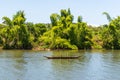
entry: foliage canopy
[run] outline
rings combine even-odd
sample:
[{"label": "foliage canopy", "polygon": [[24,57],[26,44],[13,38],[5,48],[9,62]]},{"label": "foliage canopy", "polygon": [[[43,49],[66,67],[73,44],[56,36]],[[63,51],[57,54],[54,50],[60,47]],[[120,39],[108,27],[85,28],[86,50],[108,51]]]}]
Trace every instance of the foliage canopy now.
[{"label": "foliage canopy", "polygon": [[85,22],[83,22],[83,20],[82,16],[78,16],[77,22],[73,22],[74,18],[74,17],[72,14],[70,9],[66,10],[67,9],[61,9],[59,14],[54,13],[50,15],[50,17],[51,23],[46,24],[44,23],[37,23],[35,24],[31,22],[26,22],[25,14],[24,11],[18,11],[15,15],[14,14],[12,19],[9,19],[11,18],[5,16],[2,18],[3,22],[3,23],[0,24],[0,46],[1,46],[5,49],[31,49],[36,47],[46,49],[46,48],[55,49],[89,49],[96,48],[115,49],[120,49],[120,17],[119,15],[116,19],[115,17],[113,20],[107,12],[102,13],[105,14],[109,22],[109,24],[98,26],[100,27],[94,27],[90,25],[89,25]]}]

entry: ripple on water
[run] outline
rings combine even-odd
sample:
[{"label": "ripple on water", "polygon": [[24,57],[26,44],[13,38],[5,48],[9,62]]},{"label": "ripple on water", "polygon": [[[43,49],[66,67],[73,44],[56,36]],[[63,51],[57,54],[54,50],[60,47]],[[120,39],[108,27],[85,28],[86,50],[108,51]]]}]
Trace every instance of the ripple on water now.
[{"label": "ripple on water", "polygon": [[[43,57],[45,55],[52,56],[53,53],[54,55],[59,51],[51,51],[53,52],[45,51],[40,51],[36,52],[32,51],[2,51],[4,52],[0,54],[0,80],[120,80],[120,75],[119,77],[120,71],[120,51],[77,51],[79,52],[69,51],[69,52],[75,55],[77,52],[77,55],[81,55],[82,57],[78,59],[72,60],[50,60]],[[67,52],[65,51],[60,51],[58,52],[64,54]],[[6,75],[7,73],[7,77]]]}]

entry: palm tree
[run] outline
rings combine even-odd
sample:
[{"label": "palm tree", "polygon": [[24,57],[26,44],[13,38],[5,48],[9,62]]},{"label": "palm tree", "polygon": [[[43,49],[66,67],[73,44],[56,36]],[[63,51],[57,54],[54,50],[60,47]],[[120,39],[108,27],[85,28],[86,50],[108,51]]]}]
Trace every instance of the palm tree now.
[{"label": "palm tree", "polygon": [[103,12],[103,15],[106,15],[108,21],[110,22],[112,19],[108,13],[107,12]]},{"label": "palm tree", "polygon": [[10,29],[13,25],[12,20],[9,18],[5,16],[1,19],[3,20],[3,24],[5,24],[5,25],[10,27]]},{"label": "palm tree", "polygon": [[10,28],[16,25],[19,25],[20,27],[20,25],[25,23],[26,18],[25,17],[24,11],[19,11],[14,15],[12,20],[9,18],[5,16],[2,18],[3,22],[5,25],[10,27]]},{"label": "palm tree", "polygon": [[11,48],[27,49],[32,47],[32,46],[29,40],[30,38],[30,34],[29,34],[27,25],[25,23],[26,19],[25,16],[24,11],[18,11],[13,17],[11,21],[11,19],[7,17],[5,17],[1,18],[5,21],[2,22],[4,23],[6,27],[4,28],[2,34],[3,32],[2,36],[3,34],[4,42],[4,48],[8,49]]},{"label": "palm tree", "polygon": [[80,22],[82,22],[82,16],[78,16],[78,17],[77,21]]},{"label": "palm tree", "polygon": [[25,23],[26,20],[25,16],[24,11],[18,11],[13,17],[13,21],[14,25],[19,25],[20,26]]}]

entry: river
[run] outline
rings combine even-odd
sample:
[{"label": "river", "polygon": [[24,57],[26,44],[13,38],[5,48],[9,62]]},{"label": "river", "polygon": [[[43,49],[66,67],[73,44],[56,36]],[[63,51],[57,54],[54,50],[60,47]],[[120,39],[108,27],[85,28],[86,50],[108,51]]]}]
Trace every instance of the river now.
[{"label": "river", "polygon": [[[120,50],[81,50],[77,51],[73,50],[65,50],[47,51],[41,51],[23,50],[0,50],[0,80],[120,80]],[[43,56],[80,56],[80,58],[78,59],[65,59],[67,60],[62,59],[56,60],[58,59],[53,60],[51,59],[47,59]]]}]

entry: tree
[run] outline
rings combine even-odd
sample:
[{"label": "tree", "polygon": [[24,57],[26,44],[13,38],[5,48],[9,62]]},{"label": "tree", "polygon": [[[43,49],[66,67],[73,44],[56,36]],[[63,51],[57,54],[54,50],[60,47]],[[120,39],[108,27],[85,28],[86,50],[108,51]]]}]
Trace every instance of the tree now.
[{"label": "tree", "polygon": [[78,16],[78,18],[77,22],[82,22],[82,16]]},{"label": "tree", "polygon": [[106,15],[107,19],[109,22],[113,20],[112,19],[108,13],[107,12],[103,12],[103,15]]},{"label": "tree", "polygon": [[13,23],[11,19],[5,16],[1,19],[3,20],[3,24],[6,24],[4,25],[11,27],[9,28],[13,27]]},{"label": "tree", "polygon": [[1,33],[2,37],[3,39],[4,37],[4,44],[3,48],[8,49],[31,49],[32,47],[30,40],[30,35],[28,31],[28,29],[25,23],[26,18],[25,17],[24,11],[19,11],[14,15],[12,21],[11,19],[7,17],[3,17],[3,25],[4,23],[6,27],[2,29],[2,35]]},{"label": "tree", "polygon": [[13,17],[13,21],[14,25],[19,25],[20,27],[23,23],[24,25],[26,20],[25,16],[24,11],[18,11]]},{"label": "tree", "polygon": [[102,38],[103,38],[103,48],[110,49],[120,49],[120,32],[119,34],[120,28],[119,30],[120,26],[120,22],[119,24],[120,19],[119,15],[118,17],[111,21],[109,24],[104,30]]},{"label": "tree", "polygon": [[50,18],[52,26],[53,28],[53,26],[57,26],[58,25],[59,15],[55,13],[51,15]]}]

